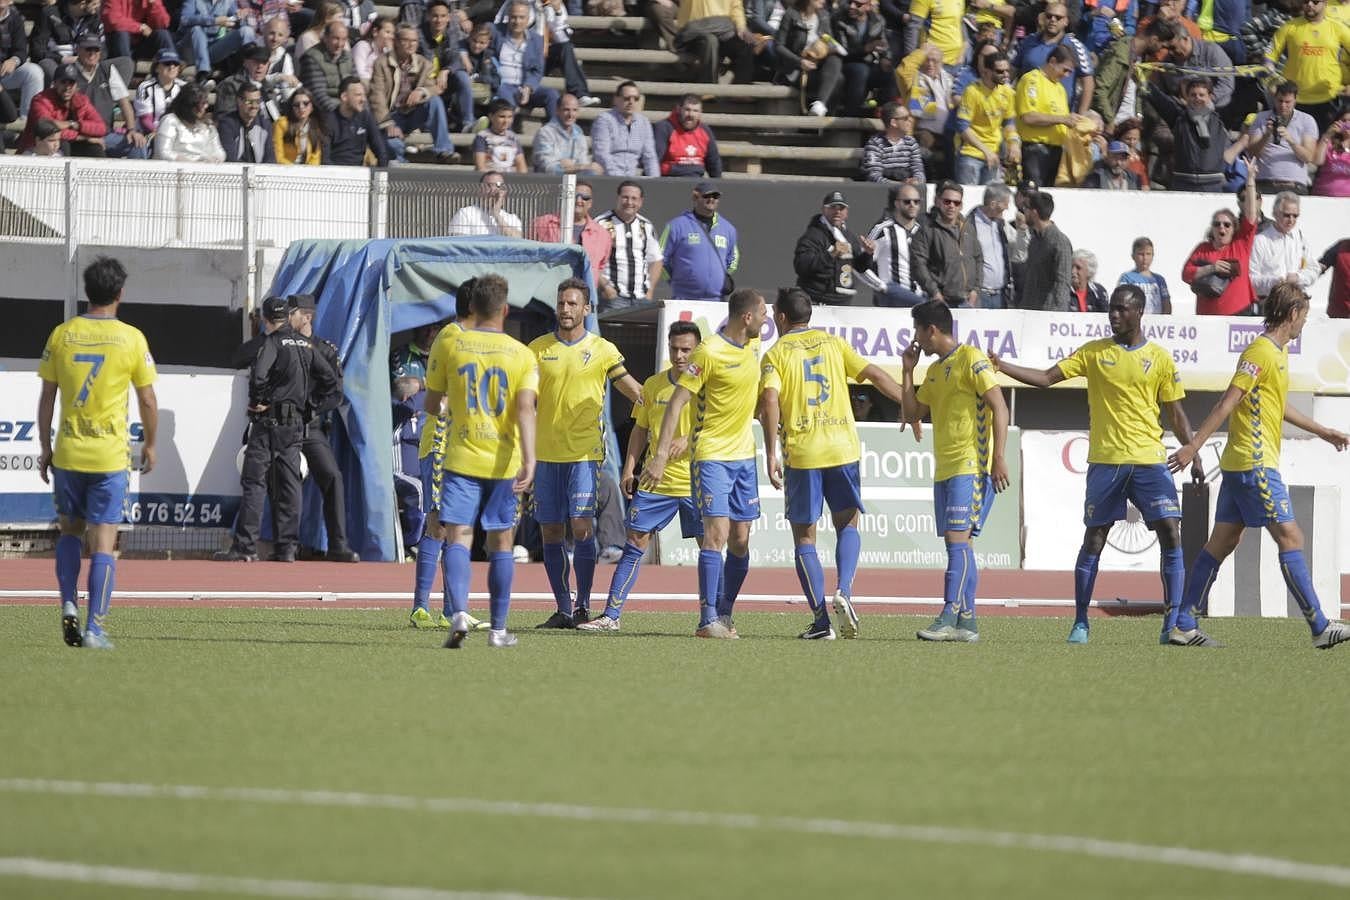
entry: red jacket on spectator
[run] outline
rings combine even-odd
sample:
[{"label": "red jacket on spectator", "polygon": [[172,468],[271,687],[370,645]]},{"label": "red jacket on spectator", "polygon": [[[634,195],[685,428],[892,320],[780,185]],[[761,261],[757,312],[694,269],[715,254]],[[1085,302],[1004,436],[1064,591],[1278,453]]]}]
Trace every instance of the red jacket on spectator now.
[{"label": "red jacket on spectator", "polygon": [[1335,318],[1350,318],[1350,239],[1343,239],[1328,249],[1319,262],[1332,270],[1332,278],[1328,298],[1328,316]]},{"label": "red jacket on spectator", "polygon": [[69,105],[64,104],[53,86],[41,92],[33,98],[25,126],[18,143],[18,150],[21,152],[32,148],[35,142],[35,129],[38,122],[47,118],[62,124],[72,120],[79,123],[78,130],[63,128],[61,135],[62,141],[70,141],[82,137],[103,137],[107,131],[105,123],[89,99],[77,91],[73,94]]},{"label": "red jacket on spectator", "polygon": [[168,29],[170,25],[170,16],[161,0],[103,0],[102,17],[106,27],[111,30],[121,32],[138,33],[142,22],[153,29]]},{"label": "red jacket on spectator", "polygon": [[1239,265],[1239,273],[1229,283],[1223,294],[1214,299],[1197,298],[1197,313],[1203,315],[1236,315],[1246,312],[1256,301],[1256,295],[1249,276],[1250,256],[1257,229],[1255,224],[1241,217],[1236,234],[1231,242],[1222,248],[1217,248],[1209,241],[1202,242],[1194,248],[1183,267],[1182,280],[1189,285],[1195,280],[1197,270],[1220,260],[1233,260]]},{"label": "red jacket on spectator", "polygon": [[653,132],[659,160],[661,176],[718,178],[722,176],[722,166],[717,146],[709,129],[701,123],[694,130],[682,131],[680,120],[680,109],[671,112],[668,118],[654,125]]}]

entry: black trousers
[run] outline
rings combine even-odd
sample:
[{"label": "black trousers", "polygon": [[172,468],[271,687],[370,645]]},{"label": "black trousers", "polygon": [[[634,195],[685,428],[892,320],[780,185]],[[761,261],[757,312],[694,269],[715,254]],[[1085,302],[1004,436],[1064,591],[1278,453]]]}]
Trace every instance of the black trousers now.
[{"label": "black trousers", "polygon": [[329,552],[345,552],[350,549],[347,540],[345,524],[345,498],[342,477],[326,432],[315,424],[306,428],[301,443],[301,450],[307,462],[309,470],[322,496],[324,517]]},{"label": "black trousers", "polygon": [[269,420],[259,420],[251,424],[241,472],[241,502],[235,525],[233,541],[234,549],[240,553],[255,554],[265,497],[271,497],[275,551],[293,550],[297,544],[301,500],[300,453],[303,428],[299,425],[281,425]]}]

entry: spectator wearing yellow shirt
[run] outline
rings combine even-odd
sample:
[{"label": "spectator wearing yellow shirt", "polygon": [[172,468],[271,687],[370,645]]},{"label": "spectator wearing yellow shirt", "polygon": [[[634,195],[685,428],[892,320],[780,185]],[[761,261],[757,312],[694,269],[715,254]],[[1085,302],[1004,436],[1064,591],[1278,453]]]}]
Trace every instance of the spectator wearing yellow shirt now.
[{"label": "spectator wearing yellow shirt", "polygon": [[1303,15],[1289,20],[1277,30],[1266,58],[1267,65],[1275,70],[1282,56],[1285,61],[1281,73],[1299,86],[1299,100],[1297,108],[1311,115],[1318,124],[1319,131],[1325,130],[1336,116],[1336,99],[1347,92],[1341,61],[1341,56],[1350,56],[1350,25],[1327,16],[1327,0],[1302,0]]},{"label": "spectator wearing yellow shirt", "polygon": [[1017,130],[1022,142],[1023,177],[1039,184],[1054,184],[1068,127],[1076,127],[1081,117],[1069,111],[1067,93],[1061,81],[1074,65],[1074,53],[1068,46],[1061,45],[1054,48],[1042,67],[1029,71],[1018,80],[1015,96]]},{"label": "spectator wearing yellow shirt", "polygon": [[1011,162],[1021,163],[1021,142],[1017,131],[1015,115],[1016,97],[1010,85],[1011,63],[1002,51],[976,60],[981,79],[966,87],[957,110],[956,129],[960,145],[955,168],[956,180],[964,184],[987,184],[1001,175],[1000,158],[1005,157]]},{"label": "spectator wearing yellow shirt", "polygon": [[944,64],[948,66],[958,66],[966,56],[966,45],[963,21],[965,6],[963,0],[913,0],[910,9],[910,16],[905,36],[905,49],[909,52],[925,43],[934,44],[941,50]]}]

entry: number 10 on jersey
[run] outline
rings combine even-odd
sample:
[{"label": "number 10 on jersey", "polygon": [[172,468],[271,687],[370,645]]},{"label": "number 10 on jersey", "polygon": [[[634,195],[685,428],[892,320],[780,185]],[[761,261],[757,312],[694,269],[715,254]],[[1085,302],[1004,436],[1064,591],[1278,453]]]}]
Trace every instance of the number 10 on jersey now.
[{"label": "number 10 on jersey", "polygon": [[457,373],[464,378],[466,394],[466,408],[471,413],[499,416],[504,412],[509,391],[508,378],[506,371],[498,367],[490,367],[483,370],[480,376],[478,363],[468,363],[458,368]]}]

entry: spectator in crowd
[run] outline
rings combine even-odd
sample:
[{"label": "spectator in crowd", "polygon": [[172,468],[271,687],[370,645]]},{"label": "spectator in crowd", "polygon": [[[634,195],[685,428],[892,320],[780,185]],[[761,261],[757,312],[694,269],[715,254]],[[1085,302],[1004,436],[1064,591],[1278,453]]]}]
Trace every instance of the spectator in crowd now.
[{"label": "spectator in crowd", "polygon": [[1277,283],[1287,282],[1299,285],[1306,292],[1321,273],[1298,226],[1301,209],[1300,195],[1291,191],[1281,191],[1276,195],[1272,210],[1272,221],[1261,228],[1253,241],[1250,260],[1250,277],[1257,299],[1263,301]]},{"label": "spectator in crowd", "polygon": [[1024,271],[1020,304],[1022,308],[1064,311],[1076,308],[1072,283],[1072,266],[1073,248],[1069,239],[1053,222],[1054,201],[1050,194],[1040,190],[1027,198],[1025,216],[1030,235]]},{"label": "spectator in crowd", "polygon": [[1021,140],[1016,127],[1016,102],[1014,92],[1010,85],[1011,63],[1002,52],[996,51],[978,60],[979,79],[966,87],[958,107],[955,127],[960,147],[955,162],[955,179],[962,184],[982,185],[999,179],[1002,173],[1001,160],[1006,158],[1010,166],[1021,164]]},{"label": "spectator in crowd", "polygon": [[450,221],[448,233],[453,236],[500,235],[510,237],[522,237],[522,223],[519,217],[504,208],[508,190],[504,176],[501,172],[487,171],[481,177],[478,203],[463,207],[457,211]]},{"label": "spectator in crowd", "polygon": [[919,220],[923,199],[922,186],[906,183],[889,188],[887,208],[883,218],[873,227],[868,236],[875,244],[873,273],[882,286],[873,293],[873,305],[891,307],[912,307],[925,300],[920,292],[912,270],[912,246],[921,227]]},{"label": "spectator in crowd", "polygon": [[699,181],[692,190],[692,207],[666,224],[661,237],[664,268],[668,274],[673,299],[724,301],[735,288],[733,276],[739,266],[739,252],[736,227],[719,214],[721,192],[713,182]]},{"label": "spectator in crowd", "polygon": [[[341,102],[342,85],[348,78],[356,77],[354,64],[348,45],[349,29],[343,21],[335,20],[325,26],[321,42],[307,50],[300,59],[300,79],[318,104],[319,112],[331,119]],[[336,140],[337,129],[331,130]]]},{"label": "spectator in crowd", "polygon": [[908,100],[909,109],[915,118],[916,137],[924,152],[929,171],[937,170],[936,157],[942,157],[942,171],[949,169],[951,164],[947,158],[948,124],[953,108],[953,78],[943,66],[941,51],[934,45],[927,45],[924,62],[916,73]]},{"label": "spectator in crowd", "polygon": [[1112,42],[1099,56],[1095,67],[1094,86],[1091,108],[1100,114],[1105,122],[1112,125],[1141,113],[1141,98],[1136,79],[1136,65],[1142,62],[1153,61],[1162,45],[1147,29],[1142,28],[1131,37]]},{"label": "spectator in crowd", "polygon": [[1345,73],[1342,64],[1350,54],[1350,23],[1327,18],[1327,0],[1303,0],[1301,7],[1303,14],[1288,21],[1279,28],[1265,58],[1267,64],[1273,71],[1283,57],[1285,65],[1279,70],[1285,79],[1299,85],[1298,108],[1312,116],[1317,123],[1319,131],[1325,130],[1336,117],[1338,100],[1346,88]]},{"label": "spectator in crowd", "polygon": [[249,163],[276,163],[271,122],[261,113],[262,101],[261,87],[248,83],[240,89],[237,96],[236,110],[217,118],[217,130],[227,161]]},{"label": "spectator in crowd", "polygon": [[982,280],[983,254],[973,222],[962,214],[963,188],[957,182],[945,181],[938,186],[936,203],[911,245],[911,272],[928,299],[939,300],[954,308],[973,306],[978,302]]},{"label": "spectator in crowd", "polygon": [[270,55],[267,49],[260,45],[252,45],[239,54],[242,61],[241,71],[222,79],[216,87],[214,113],[217,119],[237,109],[237,95],[244,86],[251,85],[259,87],[265,103],[271,99],[269,93],[264,87]]},{"label": "spectator in crowd", "polygon": [[319,0],[310,24],[296,39],[294,49],[295,58],[298,64],[310,49],[321,44],[325,30],[330,23],[337,21],[345,23],[345,16],[343,4],[334,0]]},{"label": "spectator in crowd", "polygon": [[769,81],[777,75],[778,58],[775,39],[778,27],[787,10],[781,0],[745,0],[744,6],[752,51],[755,56],[755,72],[758,79]]},{"label": "spectator in crowd", "polygon": [[864,145],[861,167],[866,180],[877,183],[905,183],[922,184],[926,181],[921,149],[917,140],[913,137],[914,117],[904,103],[892,101],[882,107],[880,117],[886,130],[870,137]]},{"label": "spectator in crowd", "polygon": [[[1242,27],[1252,16],[1252,0],[1211,0],[1211,2],[1196,2],[1195,11],[1205,22],[1205,27],[1197,37],[1218,45],[1236,66],[1248,62],[1243,41],[1238,37]],[[1189,20],[1178,15],[1178,22],[1190,24]]]},{"label": "spectator in crowd", "polygon": [[1136,33],[1139,10],[1139,0],[1084,0],[1084,12],[1079,21],[1078,34],[1085,47],[1093,54],[1101,54],[1118,36],[1131,37]]},{"label": "spectator in crowd", "polygon": [[1071,272],[1072,310],[1079,312],[1108,312],[1109,300],[1107,292],[1101,284],[1095,280],[1099,267],[1098,259],[1092,251],[1080,248],[1072,254]]},{"label": "spectator in crowd", "polygon": [[1328,316],[1335,318],[1350,318],[1350,237],[1339,241],[1327,249],[1319,261],[1320,272],[1324,272],[1330,269],[1333,273],[1328,296]]},{"label": "spectator in crowd", "polygon": [[[463,29],[460,18],[451,13],[450,0],[430,0],[419,28],[420,52],[433,62],[433,70],[438,76],[451,71],[459,61],[458,57],[467,35]],[[487,25],[489,32],[489,45],[491,26]]]},{"label": "spectator in crowd", "polygon": [[879,405],[875,403],[870,389],[866,386],[860,385],[850,385],[850,403],[855,422],[882,422],[887,420]]},{"label": "spectator in crowd", "polygon": [[1133,269],[1121,275],[1117,284],[1129,284],[1137,286],[1143,291],[1145,299],[1145,313],[1150,315],[1159,314],[1168,315],[1172,314],[1172,305],[1167,282],[1162,275],[1151,270],[1151,266],[1154,256],[1154,245],[1149,237],[1139,237],[1133,242],[1131,255],[1135,265]]},{"label": "spectator in crowd", "polygon": [[91,102],[78,89],[79,74],[77,65],[68,64],[57,68],[52,86],[33,97],[24,131],[19,138],[17,149],[22,152],[32,148],[35,140],[35,126],[42,120],[52,120],[61,126],[61,137],[68,155],[86,157],[105,157],[104,139],[106,125]]},{"label": "spectator in crowd", "polygon": [[648,7],[648,14],[668,48],[692,57],[692,80],[716,84],[721,61],[725,58],[729,61],[737,84],[750,83],[753,79],[755,65],[752,34],[749,30],[743,3],[738,0],[684,0],[678,3],[653,0]]},{"label": "spectator in crowd", "polygon": [[170,30],[171,18],[162,0],[103,0],[102,11],[105,37],[109,58],[131,57],[141,59],[153,58],[159,51],[174,49],[174,42]]},{"label": "spectator in crowd", "polygon": [[[965,61],[967,51],[963,18],[966,11],[965,4],[948,0],[915,0],[910,5],[907,24],[903,38],[903,44],[906,54],[925,44],[931,44],[939,50],[942,64],[953,67]],[[971,4],[971,11],[981,10],[979,4]]]},{"label": "spectator in crowd", "polygon": [[1123,143],[1129,152],[1124,167],[1138,178],[1141,190],[1149,190],[1151,186],[1148,173],[1148,166],[1142,151],[1143,120],[1139,118],[1130,118],[1117,123],[1112,134],[1112,140]]},{"label": "spectator in crowd", "polygon": [[[1064,3],[1052,2],[1047,4],[1038,19],[1039,31],[1026,37],[1020,42],[1012,67],[1017,72],[1019,81],[1034,71],[1040,71],[1063,85],[1067,104],[1081,115],[1091,108],[1095,89],[1095,77],[1092,59],[1086,47],[1068,31],[1068,9]],[[1053,73],[1047,66],[1047,62],[1053,54],[1060,62]],[[1068,51],[1067,55],[1059,55],[1055,53],[1061,46]]]},{"label": "spectator in crowd", "polygon": [[1077,128],[1081,116],[1069,112],[1068,97],[1061,80],[1074,64],[1074,51],[1062,44],[1052,48],[1041,67],[1029,71],[1018,80],[1015,96],[1015,109],[1017,116],[1017,128],[1022,147],[1022,163],[1025,176],[1040,185],[1055,183],[1069,127]]},{"label": "spectator in crowd", "polygon": [[[1167,48],[1169,62],[1189,70],[1196,70],[1214,73],[1204,76],[1210,79],[1213,105],[1220,110],[1226,109],[1232,100],[1235,86],[1234,77],[1224,71],[1233,64],[1221,48],[1211,42],[1193,39],[1187,31],[1161,22],[1150,26],[1149,35]],[[1161,85],[1166,92],[1177,98],[1184,98],[1185,84],[1187,77],[1184,73],[1163,73],[1160,77]]]},{"label": "spectator in crowd", "polygon": [[404,162],[408,135],[416,131],[423,131],[432,138],[432,150],[438,163],[457,162],[459,158],[451,143],[446,111],[432,75],[432,63],[418,53],[419,36],[416,28],[409,25],[398,26],[393,52],[376,60],[370,87],[370,108],[377,125],[382,128],[391,158]]},{"label": "spectator in crowd", "polygon": [[1112,141],[1108,144],[1106,157],[1096,163],[1080,187],[1089,189],[1112,190],[1140,190],[1141,186],[1137,175],[1127,168],[1130,154],[1129,147],[1121,141]]},{"label": "spectator in crowd", "polygon": [[981,250],[981,277],[976,307],[995,309],[1007,308],[1011,299],[1012,285],[1011,256],[1009,250],[1008,225],[1003,218],[1012,202],[1012,191],[1004,183],[991,183],[985,187],[982,204],[974,209],[970,216]]},{"label": "spectator in crowd", "polygon": [[451,129],[466,132],[472,129],[475,121],[475,88],[482,95],[477,98],[484,106],[495,95],[500,85],[492,43],[494,33],[490,23],[480,23],[466,39],[460,17],[453,16],[447,0],[432,0],[420,29],[420,53],[432,61],[432,72],[438,92],[443,99]]},{"label": "spectator in crowd", "polygon": [[895,65],[890,56],[890,48],[885,32],[885,24],[880,15],[873,10],[872,0],[846,0],[842,15],[837,13],[833,19],[834,37],[843,54],[843,115],[848,116],[865,116],[869,95],[880,105],[897,98],[898,89],[894,73]]},{"label": "spectator in crowd", "polygon": [[204,87],[196,83],[184,85],[170,105],[170,111],[161,121],[155,138],[154,159],[170,161],[219,163],[225,161],[225,153],[209,111],[209,98]]},{"label": "spectator in crowd", "polygon": [[269,54],[266,74],[263,80],[265,101],[264,106],[268,115],[274,119],[279,118],[291,96],[301,85],[297,72],[296,62],[289,49],[291,31],[288,15],[277,15],[262,26],[263,43]]},{"label": "spectator in crowd", "polygon": [[[76,44],[83,35],[92,34],[103,37],[104,27],[100,15],[100,0],[57,0],[57,2],[42,5],[28,45],[32,61],[41,68],[49,85],[58,66],[75,62]],[[0,32],[14,27],[7,18],[0,26]],[[0,50],[0,62],[9,57],[5,50]],[[21,15],[16,21],[22,31],[23,23]],[[16,9],[12,15],[18,15]]]},{"label": "spectator in crowd", "polygon": [[[545,72],[562,71],[565,90],[577,97],[580,105],[586,107],[599,105],[600,99],[592,95],[584,72],[576,56],[571,37],[572,29],[568,20],[568,9],[562,0],[526,0],[529,10],[528,28],[539,36],[546,46]],[[503,5],[496,16],[496,24],[506,24],[509,13],[509,5]]]},{"label": "spectator in crowd", "polygon": [[[138,129],[127,84],[132,74],[132,64],[130,59],[106,60],[102,59],[102,43],[91,33],[81,38],[77,47],[77,86],[82,94],[89,99],[105,124],[106,132],[104,139],[106,154],[111,157],[144,159],[149,156],[149,146],[145,136]],[[116,115],[120,112],[122,119],[121,129],[116,127]]]},{"label": "spectator in crowd", "polygon": [[343,18],[348,27],[353,41],[368,35],[371,27],[378,16],[373,0],[336,0],[343,10]]},{"label": "spectator in crowd", "polygon": [[809,221],[804,232],[797,240],[793,260],[797,286],[805,291],[816,304],[848,305],[857,293],[861,273],[872,267],[876,245],[869,237],[852,232],[847,226],[849,208],[845,197],[840,191],[833,191],[823,199],[820,214]]},{"label": "spectator in crowd", "polygon": [[1013,203],[1015,211],[1012,223],[1013,229],[1009,244],[1013,282],[1013,307],[1022,308],[1026,264],[1030,242],[1033,233],[1028,223],[1027,214],[1030,204],[1030,198],[1039,192],[1040,188],[1036,181],[1025,179],[1018,184],[1013,199]]},{"label": "spectator in crowd", "polygon": [[15,121],[19,118],[18,110],[13,100],[5,89],[0,88],[0,125],[6,125]]},{"label": "spectator in crowd", "polygon": [[[372,23],[367,35],[353,46],[351,50],[355,72],[362,80],[368,83],[372,81],[377,61],[393,52],[396,33],[396,25],[393,19],[386,17],[379,17]],[[419,36],[420,46],[420,34],[415,26],[407,26],[412,28],[414,34]]]},{"label": "spectator in crowd", "polygon": [[559,94],[556,90],[542,86],[541,81],[544,74],[545,54],[542,38],[536,33],[528,30],[530,7],[524,0],[511,0],[505,25],[495,25],[492,50],[500,80],[496,96],[510,101],[518,111],[543,107],[548,118],[554,118]]},{"label": "spectator in crowd", "polygon": [[[1205,240],[1192,250],[1183,267],[1181,280],[1190,286],[1196,298],[1196,313],[1202,315],[1256,315],[1259,309],[1250,277],[1250,261],[1260,210],[1255,184],[1257,172],[1251,172],[1242,193],[1242,218],[1240,223],[1231,210],[1222,207],[1213,214]],[[1251,162],[1252,167],[1259,167],[1259,163]]]},{"label": "spectator in crowd", "polygon": [[184,81],[179,76],[182,67],[180,58],[174,49],[160,51],[152,67],[151,77],[141,82],[136,91],[133,108],[137,123],[142,133],[152,139],[162,119],[168,112],[172,102],[184,85]]},{"label": "spectator in crowd", "polygon": [[601,166],[592,160],[586,136],[577,122],[580,105],[577,97],[570,93],[563,93],[558,103],[556,117],[545,124],[535,135],[532,151],[532,165],[535,172],[555,174],[604,174]]},{"label": "spectator in crowd", "polygon": [[523,173],[528,171],[524,151],[512,127],[515,115],[515,108],[509,100],[497,98],[490,103],[488,109],[488,128],[478,132],[472,146],[475,169],[480,172],[492,171],[504,173],[513,171]]},{"label": "spectator in crowd", "polygon": [[[605,273],[608,269],[613,248],[613,238],[609,230],[594,219],[591,214],[594,203],[594,189],[592,183],[579,180],[576,185],[572,231],[570,238],[567,242],[581,245],[589,258],[596,289],[602,294],[613,292],[605,289]],[[560,242],[561,232],[561,221],[557,212],[542,214],[531,222],[528,237],[533,240],[550,243]]]},{"label": "spectator in crowd", "polygon": [[[1185,30],[1197,41],[1205,38],[1198,25],[1192,19],[1185,17],[1185,8],[1189,0],[1162,0],[1157,5],[1154,13],[1141,19],[1138,24],[1136,35],[1144,32],[1156,21],[1166,22],[1176,28]],[[1160,47],[1149,56],[1152,61],[1165,61],[1167,57],[1166,50]]]},{"label": "spectator in crowd", "polygon": [[1221,192],[1225,189],[1225,168],[1239,156],[1239,144],[1229,142],[1224,124],[1213,103],[1209,79],[1203,76],[1190,76],[1184,83],[1185,105],[1180,104],[1164,91],[1152,90],[1147,98],[1157,113],[1167,123],[1173,134],[1172,191]]},{"label": "spectator in crowd", "polygon": [[1307,166],[1315,161],[1319,128],[1310,115],[1296,108],[1298,86],[1293,82],[1285,82],[1276,87],[1272,109],[1258,113],[1247,130],[1236,142],[1240,154],[1257,157],[1261,164],[1262,178],[1257,187],[1263,194],[1289,190],[1301,194],[1309,193],[1311,183]]},{"label": "spectator in crowd", "polygon": [[198,82],[210,79],[213,67],[231,57],[245,46],[255,42],[255,34],[252,27],[240,21],[235,0],[185,0],[179,22],[179,46],[185,51],[190,49],[196,68]]},{"label": "spectator in crowd", "polygon": [[1239,29],[1240,36],[1248,61],[1263,61],[1272,45],[1275,34],[1282,25],[1292,19],[1291,9],[1297,13],[1300,0],[1286,0],[1277,2],[1266,6],[1265,11],[1255,15]]},{"label": "spectator in crowd", "polygon": [[1334,197],[1350,197],[1350,108],[1343,110],[1339,117],[1326,131],[1316,145],[1314,163],[1318,168],[1312,191],[1316,195]]},{"label": "spectator in crowd", "polygon": [[64,155],[62,147],[61,125],[47,118],[37,122],[34,128],[34,142],[30,152],[33,156],[52,157],[59,157]]},{"label": "spectator in crowd", "polygon": [[653,126],[654,147],[662,175],[671,177],[718,178],[722,177],[722,165],[716,139],[711,129],[702,123],[702,100],[698,95],[688,94],[683,97],[668,117]]},{"label": "spectator in crowd", "polygon": [[483,23],[474,27],[464,47],[458,55],[458,61],[448,77],[455,85],[456,105],[461,111],[461,119],[464,123],[463,130],[470,130],[475,120],[474,112],[475,104],[485,106],[495,94],[500,84],[500,79],[491,49],[493,31],[491,24]]},{"label": "spectator in crowd", "polygon": [[329,133],[328,163],[336,165],[360,166],[364,164],[368,156],[373,156],[376,166],[385,167],[389,162],[388,150],[380,130],[368,108],[365,85],[354,75],[348,75],[339,84],[339,105],[324,123]]},{"label": "spectator in crowd", "polygon": [[592,142],[595,159],[602,167],[606,175],[624,177],[637,175],[658,176],[660,172],[658,158],[655,151],[654,136],[651,124],[638,110],[642,95],[633,81],[623,81],[616,88],[614,106],[596,119],[592,127]]},{"label": "spectator in crowd", "polygon": [[786,83],[801,86],[803,101],[809,100],[808,113],[820,117],[827,116],[842,79],[842,57],[834,51],[831,14],[827,0],[794,0],[790,8],[786,9],[779,23],[774,42],[778,74]]},{"label": "spectator in crowd", "polygon": [[24,16],[13,6],[13,0],[0,0],[0,90],[19,90],[18,113],[22,116],[26,116],[33,98],[43,89],[44,73],[41,67],[34,62],[29,62],[29,39],[25,29]]},{"label": "spectator in crowd", "polygon": [[637,181],[625,180],[618,185],[615,207],[596,219],[610,234],[613,246],[605,278],[601,283],[602,310],[617,309],[651,300],[663,267],[663,253],[651,221],[640,214],[644,200],[643,188]]},{"label": "spectator in crowd", "polygon": [[273,131],[273,144],[277,162],[282,164],[320,165],[328,161],[328,138],[323,116],[316,114],[313,96],[306,88],[300,88],[291,94],[283,115],[276,120]]}]

